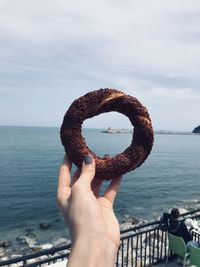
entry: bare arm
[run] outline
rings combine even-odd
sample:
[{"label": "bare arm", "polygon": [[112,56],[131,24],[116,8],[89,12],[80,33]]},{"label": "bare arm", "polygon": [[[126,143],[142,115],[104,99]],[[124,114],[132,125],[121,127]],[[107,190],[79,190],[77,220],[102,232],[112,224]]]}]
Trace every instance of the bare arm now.
[{"label": "bare arm", "polygon": [[71,179],[71,162],[65,157],[60,169],[58,180],[58,184],[57,199],[59,207],[63,214],[65,220],[70,232],[72,244],[72,248],[67,267],[95,267],[113,267],[115,262],[116,257],[120,242],[120,237],[119,224],[115,216],[113,209],[113,204],[121,181],[120,177],[113,180],[108,187],[103,196],[99,196],[99,193],[102,181],[93,179],[95,175],[95,160],[89,155],[87,155],[84,160],[81,172],[76,170],[75,176]]}]

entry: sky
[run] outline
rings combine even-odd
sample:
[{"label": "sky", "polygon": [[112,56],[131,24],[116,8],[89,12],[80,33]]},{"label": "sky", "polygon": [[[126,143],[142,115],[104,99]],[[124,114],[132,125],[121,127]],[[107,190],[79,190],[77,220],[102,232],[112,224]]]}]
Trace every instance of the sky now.
[{"label": "sky", "polygon": [[[155,130],[177,130],[190,131],[200,123],[200,0],[125,0],[88,0],[82,1],[54,0],[0,0],[0,125],[47,126],[53,126],[60,127],[65,113],[74,100],[90,91],[101,88],[115,88],[135,97],[148,109]],[[99,128],[106,128],[110,126],[114,128],[130,128],[131,124],[125,116],[113,112],[109,114],[104,114],[84,122],[84,127]]]}]

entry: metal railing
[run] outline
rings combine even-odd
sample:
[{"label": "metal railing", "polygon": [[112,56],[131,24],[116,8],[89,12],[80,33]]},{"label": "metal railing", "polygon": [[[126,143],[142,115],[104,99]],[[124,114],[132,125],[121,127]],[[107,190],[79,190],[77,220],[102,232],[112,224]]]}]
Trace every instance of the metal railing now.
[{"label": "metal railing", "polygon": [[163,229],[161,220],[154,222],[139,226],[132,229],[132,233],[128,232],[124,235],[122,234],[121,240],[121,244],[119,249],[116,264],[116,266],[126,267],[133,266],[146,266],[151,265],[151,266],[157,262],[161,261],[165,258],[166,254],[166,231]]},{"label": "metal railing", "polygon": [[[116,263],[116,267],[134,267],[141,266],[139,267],[148,266],[152,266],[157,264],[165,260],[168,252],[167,230],[162,220],[157,221],[141,225],[121,232],[121,244],[119,249]],[[196,219],[200,219],[200,208],[183,214],[181,216],[183,220],[187,218]],[[194,240],[200,242],[200,235],[196,232],[192,233]]]},{"label": "metal railing", "polygon": [[[152,266],[164,261],[168,252],[167,241],[167,234],[166,229],[162,220],[149,223],[143,224],[127,229],[121,231],[121,242],[118,253],[116,261],[116,267],[133,267]],[[0,266],[10,266],[8,267],[17,266],[24,266],[29,267],[42,266],[46,266],[56,262],[61,261],[69,257],[71,244],[64,246],[46,250],[34,254],[23,256],[18,258],[2,261],[0,261]],[[186,218],[199,219],[200,217],[200,208],[183,214],[180,216],[184,219]],[[197,233],[193,233],[193,237],[196,241],[200,242],[200,235]]]},{"label": "metal railing", "polygon": [[63,260],[68,258],[70,253],[71,245],[71,244],[65,246],[49,249],[43,250],[39,252],[32,254],[15,258],[13,259],[2,261],[0,261],[0,266],[6,266],[10,267],[15,266],[31,267],[40,266],[44,266],[52,264],[59,261],[63,261]]}]

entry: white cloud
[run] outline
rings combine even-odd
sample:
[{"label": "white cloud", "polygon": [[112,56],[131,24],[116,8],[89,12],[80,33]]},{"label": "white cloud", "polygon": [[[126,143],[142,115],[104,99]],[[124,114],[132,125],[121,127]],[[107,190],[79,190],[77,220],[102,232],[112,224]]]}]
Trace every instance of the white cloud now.
[{"label": "white cloud", "polygon": [[[89,90],[105,87],[116,87],[139,98],[149,109],[152,113],[156,128],[183,129],[190,130],[193,125],[199,124],[199,113],[198,106],[200,95],[199,85],[200,81],[199,71],[200,67],[200,47],[199,43],[200,37],[200,2],[196,0],[189,1],[185,0],[163,1],[156,0],[148,1],[144,0],[136,1],[95,1],[87,0],[83,2],[77,0],[71,1],[60,0],[56,1],[50,0],[37,1],[33,0],[6,1],[0,0],[0,92],[1,96],[0,107],[4,109],[4,116],[0,116],[0,124],[18,124],[60,125],[60,115],[73,100]],[[23,113],[26,107],[30,107],[27,115]],[[51,108],[51,120],[47,115]],[[170,120],[165,119],[166,110]],[[43,116],[37,116],[41,112]],[[9,94],[16,97],[9,97]],[[95,122],[91,122],[96,126]]]}]

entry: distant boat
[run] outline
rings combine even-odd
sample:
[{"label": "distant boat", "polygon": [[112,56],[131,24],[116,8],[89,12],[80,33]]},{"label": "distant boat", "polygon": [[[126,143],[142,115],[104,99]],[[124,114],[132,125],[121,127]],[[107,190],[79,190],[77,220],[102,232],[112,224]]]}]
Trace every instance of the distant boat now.
[{"label": "distant boat", "polygon": [[122,129],[124,128],[118,129],[113,129],[110,127],[108,127],[107,130],[100,131],[103,133],[114,134],[118,133],[116,134],[120,134],[123,133],[121,134],[127,133],[125,134],[129,133],[127,134],[133,133],[133,131],[129,129]]}]

